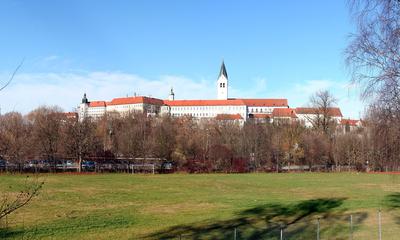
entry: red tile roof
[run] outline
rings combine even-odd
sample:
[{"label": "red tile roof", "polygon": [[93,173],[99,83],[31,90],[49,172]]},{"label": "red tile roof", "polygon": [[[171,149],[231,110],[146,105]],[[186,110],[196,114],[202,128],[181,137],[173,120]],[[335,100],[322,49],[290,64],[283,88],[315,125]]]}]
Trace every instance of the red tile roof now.
[{"label": "red tile roof", "polygon": [[114,98],[110,102],[100,101],[94,101],[89,103],[89,107],[103,107],[107,105],[120,105],[131,104],[144,103],[156,105],[181,106],[245,106],[253,106],[282,107],[287,107],[288,103],[287,99],[238,99],[216,100],[175,100],[171,101],[167,100],[160,100],[160,99],[141,96],[137,97]]},{"label": "red tile roof", "polygon": [[341,122],[342,125],[357,126],[357,124],[361,123],[361,121],[360,120],[346,119],[342,119]]},{"label": "red tile roof", "polygon": [[240,120],[244,118],[239,114],[218,114],[216,117],[217,120]]},{"label": "red tile roof", "polygon": [[163,100],[158,99],[154,98],[147,97],[141,96],[137,96],[139,97],[134,97],[116,98],[112,99],[112,101],[108,102],[107,101],[107,105],[119,105],[134,104],[143,103],[157,105],[163,105]]},{"label": "red tile roof", "polygon": [[274,108],[272,113],[273,117],[284,117],[297,118],[295,110],[291,108]]},{"label": "red tile roof", "polygon": [[89,102],[89,107],[104,107],[106,106],[106,102],[104,101],[91,101],[93,102]]},{"label": "red tile roof", "polygon": [[[298,114],[318,114],[320,112],[318,108],[296,108],[295,111]],[[328,109],[328,114],[332,117],[342,117],[342,114],[340,108],[334,107]]]},{"label": "red tile roof", "polygon": [[279,107],[277,106],[283,107],[287,107],[288,105],[288,100],[286,99],[239,99],[243,101],[245,105],[250,106],[260,106],[275,107]]},{"label": "red tile roof", "polygon": [[235,105],[245,105],[242,100],[236,99],[229,99],[227,100],[175,100],[171,101],[167,100],[164,100],[164,104],[168,105],[169,106],[223,106],[228,105],[226,106]]},{"label": "red tile roof", "polygon": [[175,100],[171,101],[167,100],[164,100],[164,104],[170,106],[230,106],[234,105],[235,106],[240,105],[253,106],[282,107],[287,107],[288,103],[287,99],[229,99],[225,100]]},{"label": "red tile roof", "polygon": [[258,113],[260,114],[250,114],[254,117],[253,118],[261,119],[270,118],[272,117],[272,114],[262,114]]}]

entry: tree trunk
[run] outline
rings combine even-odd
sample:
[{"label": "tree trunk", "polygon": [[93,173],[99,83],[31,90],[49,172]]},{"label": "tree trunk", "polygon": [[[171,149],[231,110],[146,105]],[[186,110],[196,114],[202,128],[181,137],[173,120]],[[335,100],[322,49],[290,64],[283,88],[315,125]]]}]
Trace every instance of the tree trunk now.
[{"label": "tree trunk", "polygon": [[79,164],[78,168],[78,172],[81,173],[82,171],[82,157],[80,154],[78,160],[78,166]]}]

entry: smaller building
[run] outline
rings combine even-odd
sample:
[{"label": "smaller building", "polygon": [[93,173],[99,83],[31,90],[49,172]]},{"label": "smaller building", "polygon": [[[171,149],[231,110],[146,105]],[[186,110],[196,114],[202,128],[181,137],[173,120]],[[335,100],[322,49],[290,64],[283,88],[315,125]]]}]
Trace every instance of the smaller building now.
[{"label": "smaller building", "polygon": [[331,107],[326,109],[327,113],[324,113],[325,109],[313,108],[296,108],[295,111],[299,121],[307,127],[312,127],[325,115],[330,118],[333,122],[339,125],[341,121],[343,116],[341,112],[340,108],[335,107]]},{"label": "smaller building", "polygon": [[363,125],[361,120],[351,119],[342,119],[340,123],[341,131],[344,133],[348,133],[359,129],[362,128],[362,124]]},{"label": "smaller building", "polygon": [[163,101],[159,99],[149,97],[139,96],[120,98],[115,98],[108,102],[104,101],[88,101],[87,97],[85,93],[82,99],[82,103],[79,105],[78,110],[79,120],[82,120],[87,117],[95,118],[99,118],[103,116],[107,113],[114,113],[122,115],[137,112],[146,113],[148,116],[153,115],[157,115],[160,111],[163,105]]},{"label": "smaller building", "polygon": [[295,109],[291,108],[275,108],[272,113],[274,123],[275,122],[281,122],[292,123],[297,121],[298,119]]},{"label": "smaller building", "polygon": [[223,122],[238,123],[239,125],[243,125],[244,123],[244,118],[239,114],[219,114],[214,118],[218,121]]}]

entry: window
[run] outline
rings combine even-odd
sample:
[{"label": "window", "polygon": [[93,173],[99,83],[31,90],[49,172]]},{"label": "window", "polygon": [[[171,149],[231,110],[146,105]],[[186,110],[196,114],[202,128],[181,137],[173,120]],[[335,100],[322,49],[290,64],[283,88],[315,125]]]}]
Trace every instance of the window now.
[{"label": "window", "polygon": [[223,85],[223,88],[225,88],[225,83],[221,84]]},{"label": "window", "polygon": [[220,87],[222,87],[222,85],[224,84],[220,83]]}]

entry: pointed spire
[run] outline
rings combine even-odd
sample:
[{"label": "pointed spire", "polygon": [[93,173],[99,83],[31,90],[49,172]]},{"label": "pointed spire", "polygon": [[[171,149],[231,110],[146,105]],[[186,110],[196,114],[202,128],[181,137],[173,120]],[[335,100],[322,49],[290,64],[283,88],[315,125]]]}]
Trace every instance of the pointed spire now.
[{"label": "pointed spire", "polygon": [[228,79],[228,77],[226,69],[224,62],[225,61],[222,61],[221,70],[220,68],[219,78],[221,75],[226,76],[224,77]]}]

